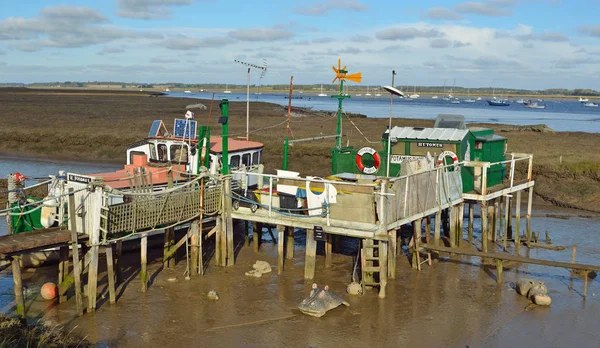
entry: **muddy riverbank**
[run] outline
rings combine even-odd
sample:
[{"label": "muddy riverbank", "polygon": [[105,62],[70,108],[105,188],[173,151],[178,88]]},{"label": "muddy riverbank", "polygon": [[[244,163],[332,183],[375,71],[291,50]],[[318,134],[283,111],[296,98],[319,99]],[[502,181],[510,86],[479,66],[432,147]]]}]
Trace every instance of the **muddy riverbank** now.
[{"label": "muddy riverbank", "polygon": [[[595,327],[600,311],[600,287],[596,279],[590,282],[587,300],[582,299],[582,279],[571,279],[568,270],[529,265],[507,266],[502,284],[496,284],[494,268],[482,267],[479,258],[442,256],[420,272],[411,270],[406,253],[399,257],[396,279],[388,281],[386,299],[378,299],[376,290],[369,290],[365,295],[353,297],[345,293],[346,285],[350,282],[357,244],[354,239],[343,239],[342,253],[334,253],[332,268],[325,269],[323,251],[320,244],[314,283],[326,285],[349,301],[350,306],[333,309],[320,319],[300,314],[297,305],[308,294],[312,281],[303,280],[305,232],[296,229],[294,258],[286,261],[283,275],[277,276],[277,249],[266,233],[258,255],[251,246],[245,247],[238,224],[236,266],[224,268],[208,264],[206,275],[184,280],[185,254],[180,253],[179,264],[173,270],[161,270],[161,249],[151,249],[149,256],[154,262],[149,265],[151,279],[148,291],[141,294],[139,279],[139,253],[131,252],[124,257],[124,280],[117,290],[117,304],[109,305],[108,299],[104,258],[100,259],[99,291],[101,300],[96,312],[77,318],[71,293],[69,302],[60,305],[41,300],[34,287],[56,278],[56,267],[45,267],[24,271],[25,284],[31,288],[27,297],[28,316],[41,319],[49,325],[59,325],[101,347],[123,346],[131,347],[200,346],[233,347],[337,347],[342,346],[487,347],[526,346],[558,347],[573,344],[580,346],[596,346],[600,336]],[[554,245],[569,245],[579,243],[577,262],[597,263],[600,241],[594,226],[598,226],[599,219],[572,217],[568,219],[536,218],[532,221],[534,231],[550,230]],[[533,277],[547,282],[552,302],[551,307],[538,307],[512,289],[514,282],[521,277]],[[570,262],[570,252],[521,248],[521,255]],[[274,270],[260,278],[244,276],[256,260],[269,261]],[[14,311],[7,287],[0,293],[3,313]],[[212,302],[206,296],[210,290],[216,290],[221,298]],[[10,273],[3,271],[0,275],[0,285],[10,280]],[[209,239],[205,251],[210,256],[211,243]],[[480,237],[476,224],[475,238]],[[542,209],[535,214],[550,212]],[[480,246],[477,238],[474,248]]]}]

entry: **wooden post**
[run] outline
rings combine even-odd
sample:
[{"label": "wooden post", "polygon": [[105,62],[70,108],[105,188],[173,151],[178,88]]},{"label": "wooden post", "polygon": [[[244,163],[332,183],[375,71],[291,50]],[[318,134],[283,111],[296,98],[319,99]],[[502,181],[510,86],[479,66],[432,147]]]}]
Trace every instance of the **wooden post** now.
[{"label": "wooden post", "polygon": [[584,283],[583,298],[587,298],[588,279],[589,278],[588,275],[589,272],[588,271],[584,271],[583,273],[584,279]]},{"label": "wooden post", "polygon": [[192,222],[190,227],[191,231],[190,243],[191,247],[190,257],[191,261],[191,270],[189,276],[198,274],[199,249],[199,241],[200,239],[199,224],[197,220]]},{"label": "wooden post", "polygon": [[499,216],[499,204],[498,199],[494,199],[493,214],[493,220],[492,235],[493,235],[492,239],[494,243],[498,240],[498,230],[499,220],[498,222]]},{"label": "wooden post", "polygon": [[120,284],[122,280],[121,255],[122,257],[122,240],[118,240],[115,244],[114,254],[114,258],[115,278],[116,284]]},{"label": "wooden post", "polygon": [[510,197],[506,196],[504,198],[505,202],[504,203],[504,219],[505,224],[503,234],[504,239],[503,242],[503,248],[505,252],[507,249],[507,242],[511,235],[510,230],[509,218],[510,216]]},{"label": "wooden post", "polygon": [[[59,252],[59,267],[58,282],[57,284],[59,289],[61,289],[60,285],[64,283],[69,273],[69,249],[66,245],[60,247]],[[63,292],[59,290],[59,303],[64,303],[67,299],[66,293],[67,289],[65,287]]]},{"label": "wooden post", "polygon": [[103,198],[102,195],[102,191],[99,187],[95,187],[93,192],[89,195],[87,199],[90,199],[90,211],[85,212],[87,216],[86,219],[92,219],[89,234],[90,252],[91,260],[88,269],[88,311],[95,311],[96,307],[97,297],[98,264],[99,254],[100,232],[100,216]]},{"label": "wooden post", "polygon": [[68,212],[71,235],[71,240],[73,264],[73,272],[76,302],[76,309],[79,316],[83,315],[83,303],[81,281],[81,275],[79,255],[79,248],[76,221],[76,207],[74,193],[73,194],[74,189],[69,187],[68,206]]},{"label": "wooden post", "polygon": [[395,279],[396,270],[397,250],[397,231],[394,229],[388,232],[389,237],[388,246],[388,278]]},{"label": "wooden post", "polygon": [[110,304],[114,304],[116,302],[115,279],[114,269],[113,256],[113,250],[110,244],[105,247],[106,258],[107,264],[108,287],[109,293],[109,298]]},{"label": "wooden post", "polygon": [[494,204],[493,200],[489,202],[488,201],[486,215],[487,213],[487,221],[488,225],[487,226],[488,236],[488,240],[492,242],[495,242],[494,230],[493,229],[494,225],[493,220],[494,222]]},{"label": "wooden post", "polygon": [[258,222],[253,222],[253,236],[254,252],[258,252],[259,250],[260,245],[262,236],[262,223]]},{"label": "wooden post", "polygon": [[515,214],[516,221],[515,238],[515,244],[517,252],[518,253],[520,249],[520,222],[521,200],[521,191],[517,191],[516,195],[517,195],[516,199]]},{"label": "wooden post", "polygon": [[435,214],[434,231],[434,244],[436,245],[440,245],[441,216],[441,211],[438,210]]},{"label": "wooden post", "polygon": [[387,253],[388,249],[388,241],[378,241],[379,245],[379,260],[378,260],[380,268],[379,278],[380,278],[379,282],[380,288],[378,295],[378,298],[382,299],[386,297],[387,276],[388,272],[387,265],[388,257]]},{"label": "wooden post", "polygon": [[332,235],[328,233],[327,233],[326,237],[325,246],[325,268],[330,268],[332,265]]},{"label": "wooden post", "polygon": [[305,266],[305,270],[304,279],[314,279],[315,268],[316,258],[316,241],[314,238],[314,229],[306,229],[306,243]]},{"label": "wooden post", "polygon": [[487,201],[483,200],[481,203],[481,220],[482,238],[481,236],[482,242],[482,251],[487,253],[488,249],[488,225],[487,216],[488,218],[487,209]]},{"label": "wooden post", "polygon": [[13,275],[14,289],[16,304],[16,310],[18,318],[25,318],[25,307],[22,281],[21,272],[20,260],[21,256],[13,256],[12,263],[12,271]]},{"label": "wooden post", "polygon": [[472,245],[473,241],[473,235],[474,215],[474,203],[469,203],[469,211],[468,230],[468,240],[470,245]]},{"label": "wooden post", "polygon": [[456,223],[457,217],[456,218],[457,211],[456,207],[453,206],[449,208],[450,235],[449,233],[450,245],[452,247],[456,247],[457,245],[456,241],[457,229]]},{"label": "wooden post", "polygon": [[276,228],[278,232],[278,237],[277,241],[278,245],[278,274],[282,274],[284,267],[284,248],[285,236],[286,226],[282,225],[277,225]]},{"label": "wooden post", "polygon": [[288,226],[286,227],[287,233],[287,243],[286,258],[289,259],[293,259],[294,255],[294,227],[292,226]]},{"label": "wooden post", "polygon": [[514,205],[512,197],[507,197],[507,207],[508,215],[506,220],[507,226],[508,241],[509,240],[513,240],[513,223],[512,225],[513,214],[512,209]]},{"label": "wooden post", "polygon": [[244,237],[245,241],[244,242],[244,246],[247,247],[250,245],[250,221],[246,220],[243,221],[244,227]]},{"label": "wooden post", "polygon": [[222,226],[222,219],[221,215],[217,215],[216,218],[216,222],[215,229],[216,229],[215,236],[215,254],[216,264],[220,266],[223,266],[222,259],[222,254],[221,256],[222,250],[221,246],[222,240],[222,233],[223,235]]},{"label": "wooden post", "polygon": [[498,209],[498,237],[501,242],[504,237],[504,219],[503,206],[504,208],[503,196],[499,196],[501,197],[498,197],[498,204],[499,202]]},{"label": "wooden post", "polygon": [[526,235],[527,241],[528,243],[531,239],[531,219],[532,209],[533,191],[533,187],[530,187],[528,191],[527,215],[526,216]]},{"label": "wooden post", "polygon": [[462,245],[463,241],[464,218],[464,203],[460,203],[458,207],[457,222],[457,245],[460,247]]},{"label": "wooden post", "polygon": [[413,257],[413,263],[412,268],[421,271],[420,253],[419,248],[420,248],[422,232],[421,230],[422,226],[422,221],[423,220],[419,219],[413,222],[413,238],[414,242]]},{"label": "wooden post", "polygon": [[497,276],[497,283],[500,284],[502,283],[503,275],[503,260],[499,259],[496,260]]},{"label": "wooden post", "polygon": [[425,219],[425,233],[426,243],[430,243],[431,227],[431,218],[430,216],[426,216]]},{"label": "wooden post", "polygon": [[199,228],[198,249],[198,261],[197,259],[198,265],[198,274],[203,275],[204,275],[204,271],[203,252],[203,237],[202,222],[200,219],[199,224]]},{"label": "wooden post", "polygon": [[142,234],[140,245],[141,259],[140,258],[141,264],[140,276],[141,286],[141,291],[146,293],[147,287],[147,234]]},{"label": "wooden post", "polygon": [[572,248],[571,263],[575,263],[576,253],[576,245],[573,245]]}]

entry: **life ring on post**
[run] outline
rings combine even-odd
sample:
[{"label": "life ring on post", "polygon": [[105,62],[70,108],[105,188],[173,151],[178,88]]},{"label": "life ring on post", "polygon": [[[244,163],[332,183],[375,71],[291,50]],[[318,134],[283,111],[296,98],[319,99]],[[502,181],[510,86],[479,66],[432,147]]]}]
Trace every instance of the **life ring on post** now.
[{"label": "life ring on post", "polygon": [[[381,162],[380,156],[378,152],[372,148],[368,147],[362,147],[358,152],[356,156],[356,164],[359,170],[363,173],[368,174],[373,174],[379,169]],[[373,166],[366,167],[363,162],[363,154],[370,154],[373,158],[375,162]]]},{"label": "life ring on post", "polygon": [[438,166],[442,166],[444,165],[444,161],[446,157],[450,157],[452,160],[455,167],[455,170],[457,170],[458,166],[457,167],[458,161],[458,159],[455,153],[451,151],[444,151],[439,155],[438,160]]}]

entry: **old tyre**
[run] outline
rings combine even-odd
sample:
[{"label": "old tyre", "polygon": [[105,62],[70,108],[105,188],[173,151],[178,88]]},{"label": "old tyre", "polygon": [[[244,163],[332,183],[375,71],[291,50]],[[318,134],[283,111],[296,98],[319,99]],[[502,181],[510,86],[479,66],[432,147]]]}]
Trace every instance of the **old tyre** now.
[{"label": "old tyre", "polygon": [[255,213],[257,211],[258,207],[259,206],[255,203],[253,203],[250,207],[252,213]]},{"label": "old tyre", "polygon": [[239,200],[233,200],[232,205],[232,206],[234,210],[238,210],[240,206],[240,204]]}]

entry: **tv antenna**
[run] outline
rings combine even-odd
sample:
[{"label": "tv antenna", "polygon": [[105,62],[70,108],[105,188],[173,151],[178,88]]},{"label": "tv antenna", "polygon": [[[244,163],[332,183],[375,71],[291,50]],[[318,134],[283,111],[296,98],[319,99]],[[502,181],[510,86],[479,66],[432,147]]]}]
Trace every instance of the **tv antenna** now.
[{"label": "tv antenna", "polygon": [[252,68],[262,70],[260,77],[260,81],[263,78],[267,71],[266,60],[265,58],[263,61],[263,66],[261,66],[254,64],[245,62],[238,60],[233,60],[236,62],[248,67],[247,70],[247,109],[246,136],[246,140],[249,140],[249,94],[250,76],[250,72]]}]

